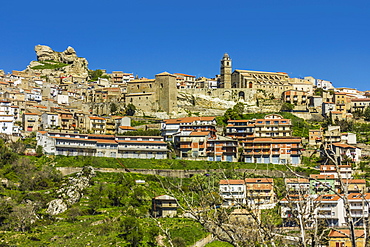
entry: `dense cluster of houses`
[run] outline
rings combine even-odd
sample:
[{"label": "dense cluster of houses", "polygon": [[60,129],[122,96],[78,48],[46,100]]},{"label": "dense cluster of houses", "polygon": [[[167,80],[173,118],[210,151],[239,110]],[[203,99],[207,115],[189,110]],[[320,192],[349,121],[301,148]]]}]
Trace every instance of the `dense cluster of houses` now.
[{"label": "dense cluster of houses", "polygon": [[251,208],[263,208],[274,207],[278,202],[281,207],[281,216],[285,226],[297,226],[296,220],[301,217],[307,221],[305,225],[315,224],[314,219],[320,219],[325,221],[328,226],[335,227],[343,227],[347,225],[348,216],[345,211],[347,203],[351,214],[356,226],[362,226],[367,218],[370,210],[370,195],[367,188],[365,179],[356,179],[352,176],[354,172],[351,165],[320,165],[320,174],[311,174],[309,178],[285,178],[285,197],[278,201],[275,193],[274,182],[272,178],[248,178],[244,180],[221,180],[219,183],[219,193],[223,200],[223,206],[231,206],[235,207],[247,205]]},{"label": "dense cluster of houses", "polygon": [[[229,120],[223,135],[217,134],[216,117],[188,117],[163,120],[161,124],[161,136],[128,136],[127,132],[136,130],[130,125],[130,118],[114,116],[106,117],[97,117],[91,116],[86,119],[81,118],[91,129],[90,134],[81,134],[75,131],[63,131],[53,130],[37,132],[37,144],[43,147],[44,153],[58,155],[74,155],[132,158],[146,158],[167,159],[170,152],[174,152],[178,158],[192,160],[224,161],[231,162],[242,161],[247,163],[282,164],[288,164],[297,165],[301,163],[302,141],[301,137],[292,136],[292,124],[290,119],[285,119],[277,114],[268,114],[263,119],[241,120]],[[352,133],[340,133],[340,126],[329,126],[328,131],[316,130],[311,130],[308,144],[315,148],[326,147],[322,152],[326,151],[339,161],[347,161],[358,163],[361,158],[361,149],[356,146],[356,135]],[[58,120],[58,115],[44,114],[53,117],[45,118],[46,123]],[[125,145],[128,150],[124,150],[123,140],[130,141],[132,145]],[[108,143],[109,140],[113,143],[103,145],[106,152],[101,151],[102,142]],[[34,115],[25,113],[29,122]],[[171,143],[172,150],[167,149],[167,143]],[[111,125],[107,125],[107,119],[112,119]],[[119,135],[126,132],[125,137]],[[106,135],[108,129],[112,131]]]}]

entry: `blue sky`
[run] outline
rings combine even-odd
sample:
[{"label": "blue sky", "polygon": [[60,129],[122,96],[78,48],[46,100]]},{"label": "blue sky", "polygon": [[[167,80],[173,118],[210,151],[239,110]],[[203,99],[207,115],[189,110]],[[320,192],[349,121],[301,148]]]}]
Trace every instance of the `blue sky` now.
[{"label": "blue sky", "polygon": [[57,51],[64,51],[69,45],[76,49],[77,55],[88,60],[90,69],[105,69],[109,72],[119,70],[136,74],[143,77],[154,78],[155,74],[165,71],[172,73],[183,73],[199,76],[213,77],[219,73],[220,60],[226,51],[233,60],[233,69],[242,69],[286,72],[292,77],[315,76],[313,77],[332,81],[336,87],[350,87],[362,90],[370,90],[368,71],[370,66],[370,1],[338,1],[268,0],[251,1],[231,0],[227,1],[211,0],[166,1],[126,0],[87,1],[83,0],[47,1],[43,0],[37,1],[16,0],[3,2],[0,17],[0,26],[2,33],[0,40],[0,68],[8,72],[12,70],[24,70],[31,60],[36,60],[34,46],[40,44],[47,45]]}]

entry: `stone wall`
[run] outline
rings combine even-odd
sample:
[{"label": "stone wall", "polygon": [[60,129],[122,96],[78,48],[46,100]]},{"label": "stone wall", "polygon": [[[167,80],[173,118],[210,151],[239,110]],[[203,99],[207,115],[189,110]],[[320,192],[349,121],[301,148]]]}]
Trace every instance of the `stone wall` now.
[{"label": "stone wall", "polygon": [[248,102],[248,104],[255,104],[256,102],[255,96],[258,92],[254,89],[240,88],[228,88],[230,89],[224,88],[209,89],[203,88],[194,88],[192,89],[180,89],[179,92],[181,92],[192,95],[197,96],[209,96],[209,97],[227,101],[235,101],[233,102],[241,101]]}]

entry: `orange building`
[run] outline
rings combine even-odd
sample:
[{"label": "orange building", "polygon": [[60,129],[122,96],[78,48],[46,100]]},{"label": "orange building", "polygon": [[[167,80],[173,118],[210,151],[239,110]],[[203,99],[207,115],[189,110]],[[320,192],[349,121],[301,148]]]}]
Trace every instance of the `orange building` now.
[{"label": "orange building", "polygon": [[300,164],[301,146],[301,138],[292,138],[255,138],[252,140],[243,141],[243,154],[242,154],[244,162],[251,163],[259,163],[286,164]]}]

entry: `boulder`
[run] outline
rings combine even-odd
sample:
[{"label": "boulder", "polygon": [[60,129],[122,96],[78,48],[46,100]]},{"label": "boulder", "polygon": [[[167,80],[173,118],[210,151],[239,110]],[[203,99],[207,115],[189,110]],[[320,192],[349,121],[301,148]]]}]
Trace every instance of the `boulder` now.
[{"label": "boulder", "polygon": [[62,200],[64,199],[57,199],[50,201],[48,204],[48,208],[46,212],[51,215],[56,215],[64,212],[68,209],[67,204]]},{"label": "boulder", "polygon": [[37,58],[37,61],[46,61],[48,60],[57,61],[57,57],[58,57],[56,53],[48,46],[42,45],[37,45],[36,47],[35,45],[35,50]]},{"label": "boulder", "polygon": [[[70,46],[63,52],[59,52],[55,51],[48,46],[44,45],[36,45],[35,49],[37,61],[32,61],[23,72],[29,73],[36,72],[34,71],[41,72],[42,77],[43,76],[49,77],[50,80],[55,83],[55,78],[61,77],[76,76],[84,78],[88,78],[88,63],[86,59],[77,56],[75,49]],[[62,67],[58,67],[54,69],[32,69],[36,66],[40,65],[44,65],[44,63],[55,64],[55,63],[64,65]]]},{"label": "boulder", "polygon": [[78,202],[82,198],[83,194],[83,190],[90,186],[90,179],[96,175],[95,171],[93,167],[89,166],[90,167],[84,167],[81,172],[77,173],[75,177],[69,177],[68,179],[57,192],[59,198],[49,202],[47,212],[52,215],[56,215],[61,213],[67,210],[69,206],[70,206]]}]

